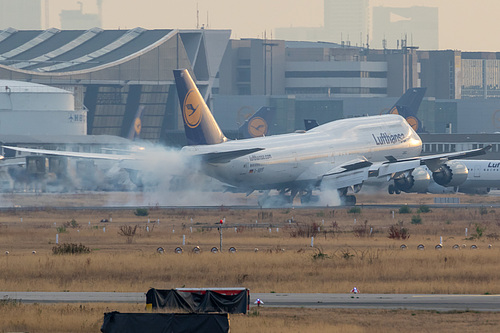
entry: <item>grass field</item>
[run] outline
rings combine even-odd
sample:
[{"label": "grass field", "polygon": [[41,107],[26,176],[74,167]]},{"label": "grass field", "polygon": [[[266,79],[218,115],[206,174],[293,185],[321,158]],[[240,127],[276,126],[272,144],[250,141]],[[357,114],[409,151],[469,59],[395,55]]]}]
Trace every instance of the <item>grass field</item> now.
[{"label": "grass field", "polygon": [[[213,209],[160,209],[148,206],[149,216],[136,216],[133,209],[121,210],[57,210],[46,206],[30,210],[14,209],[0,212],[0,291],[122,291],[145,292],[151,287],[162,289],[184,287],[247,287],[252,292],[311,292],[346,293],[355,285],[362,293],[443,293],[500,294],[499,254],[500,213],[489,207],[455,209],[446,208],[417,213],[415,207],[410,214],[400,214],[398,209],[376,209],[322,208],[314,209],[232,210],[223,206]],[[440,313],[424,311],[274,309],[264,307],[245,316],[231,316],[231,332],[247,332],[256,329],[262,332],[382,332],[438,330],[442,331],[491,332],[498,331],[499,315],[488,313]],[[106,311],[144,312],[144,304],[27,305],[4,300],[0,305],[0,332],[97,332]],[[60,243],[82,244],[92,250],[89,254],[71,255],[56,255],[52,253],[57,234]],[[388,239],[390,226],[408,229],[409,239]],[[223,229],[223,253],[212,254],[209,249],[220,246],[217,222],[223,218],[226,222]],[[200,255],[190,251],[197,245],[203,250]],[[174,248],[183,247],[184,254],[174,254]],[[442,237],[444,249],[434,250]],[[226,250],[233,245],[238,251],[232,254]],[[164,248],[164,254],[157,253],[158,246]],[[416,250],[419,244],[425,245],[425,250]],[[135,234],[123,235],[135,228]],[[399,248],[403,243],[407,246],[406,251]],[[479,247],[472,251],[471,244]],[[187,244],[182,245],[184,235]],[[310,246],[314,235],[314,247]]]}]

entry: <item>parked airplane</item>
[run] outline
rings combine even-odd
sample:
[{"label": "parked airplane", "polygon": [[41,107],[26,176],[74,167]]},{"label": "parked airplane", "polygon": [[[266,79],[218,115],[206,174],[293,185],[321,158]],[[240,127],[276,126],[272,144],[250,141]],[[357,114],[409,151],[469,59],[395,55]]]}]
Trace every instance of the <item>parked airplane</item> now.
[{"label": "parked airplane", "polygon": [[404,117],[417,134],[418,133],[422,132],[423,127],[421,121],[417,118],[417,113],[426,90],[426,88],[409,88],[405,93],[395,104],[389,111],[390,114],[398,114]]},{"label": "parked airplane", "polygon": [[128,133],[127,138],[132,141],[135,141],[140,139],[140,135],[142,128],[142,120],[143,112],[145,107],[142,105],[138,107],[138,108],[132,124]]},{"label": "parked airplane", "polygon": [[274,107],[263,106],[249,118],[240,126],[238,130],[239,138],[245,139],[257,137],[268,136],[272,131],[272,127],[274,119],[275,109]]},{"label": "parked airplane", "polygon": [[181,150],[185,153],[202,158],[204,162],[204,172],[217,179],[234,187],[235,191],[244,190],[248,193],[258,190],[278,190],[282,196],[289,193],[288,199],[290,203],[296,195],[300,195],[303,202],[310,200],[313,190],[329,188],[336,189],[343,198],[345,203],[351,204],[355,203],[355,196],[347,195],[349,188],[355,192],[359,191],[364,181],[371,177],[401,177],[423,164],[427,165],[432,172],[445,183],[453,183],[455,179],[455,166],[454,159],[484,154],[486,148],[454,153],[426,156],[420,156],[422,141],[402,116],[390,114],[377,116],[343,119],[324,124],[303,133],[294,133],[243,140],[230,141],[224,136],[196,87],[187,70],[173,70],[182,111],[188,145]]},{"label": "parked airplane", "polygon": [[423,166],[416,168],[406,177],[394,179],[394,184],[389,184],[388,191],[391,194],[400,194],[401,192],[412,193],[432,193],[436,194],[443,193],[454,193],[458,192],[470,194],[488,194],[492,188],[500,188],[500,160],[455,160],[455,170],[460,169],[464,173],[452,175],[457,179],[452,185],[444,186],[440,185],[441,179],[434,180],[432,174],[427,167]]},{"label": "parked airplane", "polygon": [[[245,140],[228,140],[219,127],[187,70],[173,70],[177,88],[188,146],[182,148],[181,152],[202,162],[203,172],[230,186],[236,191],[244,191],[249,194],[255,191],[263,191],[268,194],[270,190],[278,190],[281,198],[290,203],[298,194],[303,202],[308,202],[311,198],[313,190],[335,190],[342,199],[343,204],[355,204],[355,197],[347,191],[358,192],[366,180],[380,177],[397,178],[409,175],[411,171],[425,164],[437,179],[442,179],[443,183],[455,184],[457,175],[461,175],[463,170],[455,170],[457,164],[452,160],[484,154],[487,148],[438,155],[420,156],[422,141],[402,116],[391,114],[377,116],[342,119],[324,124],[305,132],[262,137]],[[34,153],[74,156],[71,152],[30,150]],[[123,155],[124,159],[140,159],[141,155]],[[16,150],[29,151],[25,148],[7,147]],[[88,154],[95,158],[107,158]],[[82,152],[76,155],[83,158]],[[115,154],[112,158],[119,159]]]},{"label": "parked airplane", "polygon": [[[412,128],[418,133],[422,130],[421,122],[416,115],[425,94],[426,88],[410,88],[402,95],[390,109],[389,114],[398,114],[405,118]],[[304,119],[304,123],[306,131],[318,126],[319,126],[318,122],[314,119]]]}]

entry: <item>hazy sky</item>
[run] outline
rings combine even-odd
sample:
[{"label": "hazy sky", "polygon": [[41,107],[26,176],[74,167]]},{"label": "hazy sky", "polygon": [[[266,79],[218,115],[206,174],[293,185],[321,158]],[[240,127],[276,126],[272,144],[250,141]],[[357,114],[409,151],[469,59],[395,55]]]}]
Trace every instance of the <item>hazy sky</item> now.
[{"label": "hazy sky", "polygon": [[[196,9],[198,4],[200,25],[207,25],[207,12],[209,29],[231,29],[233,33],[232,38],[261,37],[266,30],[268,38],[276,27],[323,27],[323,0],[253,0],[249,1],[223,0],[103,0],[103,28],[108,29],[142,27],[150,29],[161,28],[197,28]],[[500,51],[500,29],[497,25],[500,8],[500,0],[371,0],[370,5],[377,6],[407,7],[420,5],[439,7],[439,39],[440,49],[456,49],[466,51],[480,50],[485,51]],[[63,9],[79,9],[78,1],[68,0],[50,0],[50,26],[60,27],[59,12]],[[83,10],[88,13],[97,13],[96,0],[80,0],[84,3]]]}]

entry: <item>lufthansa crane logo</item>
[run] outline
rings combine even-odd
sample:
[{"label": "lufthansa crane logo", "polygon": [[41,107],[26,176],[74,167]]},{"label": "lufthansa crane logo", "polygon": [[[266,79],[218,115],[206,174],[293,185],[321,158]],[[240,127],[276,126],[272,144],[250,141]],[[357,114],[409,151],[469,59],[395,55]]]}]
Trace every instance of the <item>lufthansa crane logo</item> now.
[{"label": "lufthansa crane logo", "polygon": [[414,131],[417,131],[418,127],[418,121],[415,117],[411,116],[410,116],[406,118],[406,120],[411,127],[412,127]]},{"label": "lufthansa crane logo", "polygon": [[139,135],[141,131],[142,127],[141,120],[140,118],[136,118],[134,124],[134,129],[136,134]]},{"label": "lufthansa crane logo", "polygon": [[268,125],[266,121],[263,118],[259,117],[255,117],[249,121],[248,126],[248,131],[252,137],[261,137],[266,135],[268,130]]},{"label": "lufthansa crane logo", "polygon": [[399,114],[397,107],[396,106],[392,108],[389,112],[391,114]]},{"label": "lufthansa crane logo", "polygon": [[196,128],[200,124],[202,117],[202,113],[204,105],[197,94],[194,89],[188,91],[185,98],[183,108],[183,115],[185,123],[188,127],[192,128]]}]

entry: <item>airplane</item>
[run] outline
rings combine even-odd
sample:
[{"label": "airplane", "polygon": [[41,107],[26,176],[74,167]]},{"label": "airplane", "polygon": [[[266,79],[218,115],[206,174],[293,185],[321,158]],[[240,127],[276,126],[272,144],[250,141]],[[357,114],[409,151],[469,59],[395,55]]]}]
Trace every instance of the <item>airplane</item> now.
[{"label": "airplane", "polygon": [[[390,109],[388,113],[391,114],[398,114],[405,118],[412,128],[418,133],[422,132],[422,127],[421,122],[416,115],[425,94],[427,88],[410,88],[402,95]],[[317,120],[313,119],[304,119],[304,123],[306,131],[315,127],[319,126]]]},{"label": "airplane", "polygon": [[420,133],[423,131],[423,127],[421,121],[418,119],[417,114],[422,100],[426,92],[426,88],[409,88],[405,93],[395,104],[389,111],[390,114],[398,114],[404,117],[410,125],[414,130],[415,132]]},{"label": "airplane", "polygon": [[140,135],[142,128],[142,120],[143,112],[145,107],[144,105],[140,105],[137,110],[135,115],[134,120],[130,128],[128,133],[127,138],[132,141],[135,141],[140,139]]},{"label": "airplane", "polygon": [[324,188],[332,188],[338,191],[345,204],[355,204],[355,196],[347,194],[350,188],[355,193],[359,191],[364,181],[371,177],[402,177],[421,165],[425,165],[446,183],[453,183],[455,173],[453,160],[456,159],[484,154],[488,147],[462,152],[424,156],[420,156],[422,142],[418,135],[403,117],[393,114],[336,120],[316,127],[303,133],[294,133],[249,139],[229,141],[222,132],[198,90],[188,71],[184,70],[173,70],[175,78],[188,145],[182,148],[182,152],[201,159],[204,164],[203,171],[210,176],[234,187],[235,191],[244,190],[249,194],[255,191],[278,190],[280,194],[290,202],[299,194],[302,202],[309,202],[313,190]]},{"label": "airplane", "polygon": [[[352,205],[356,204],[356,197],[349,192],[358,193],[364,182],[370,178],[397,178],[406,177],[415,169],[425,164],[436,177],[448,183],[455,183],[455,164],[453,160],[484,154],[489,147],[460,152],[424,156],[420,156],[422,144],[421,139],[403,117],[394,114],[342,119],[323,124],[307,131],[241,140],[229,140],[222,132],[190,75],[188,69],[173,70],[175,79],[187,141],[187,145],[181,149],[181,153],[192,158],[192,162],[187,168],[187,172],[201,161],[204,173],[228,185],[236,191],[245,191],[248,195],[256,191],[264,192],[264,199],[269,198],[270,190],[277,190],[283,202],[292,203],[295,197],[299,196],[302,203],[311,202],[313,191],[321,189],[323,196],[330,192],[342,199],[339,204]],[[70,152],[41,150],[12,147],[5,147],[17,150],[67,156],[75,156]],[[141,155],[123,155],[123,159],[140,159]],[[119,159],[118,155],[107,155],[112,158]],[[78,157],[83,157],[83,153],[78,153]],[[106,158],[105,154],[97,158]]]},{"label": "airplane", "polygon": [[[457,178],[453,185],[443,186],[439,184],[440,180],[434,180],[428,168],[421,166],[413,170],[408,177],[401,179],[394,179],[394,184],[390,184],[388,188],[389,194],[400,194],[401,192],[412,193],[429,193],[438,194],[459,192],[469,194],[488,194],[492,188],[500,188],[500,160],[456,160],[452,162],[461,165],[460,169],[465,172],[461,174],[454,174]],[[456,166],[455,170],[459,169]]]},{"label": "airplane", "polygon": [[274,114],[275,108],[273,107],[263,106],[242,124],[238,129],[238,133],[241,139],[246,139],[256,137],[266,136],[272,133],[270,126],[270,124],[273,124]]}]

